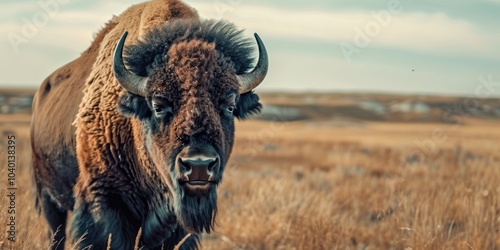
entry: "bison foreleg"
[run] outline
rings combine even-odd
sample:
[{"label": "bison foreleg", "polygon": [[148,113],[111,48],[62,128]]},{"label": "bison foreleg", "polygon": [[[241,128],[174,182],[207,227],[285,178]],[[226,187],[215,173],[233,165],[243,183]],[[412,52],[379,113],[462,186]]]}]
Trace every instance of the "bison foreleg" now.
[{"label": "bison foreleg", "polygon": [[132,229],[134,226],[130,223],[128,218],[119,210],[98,202],[92,203],[84,203],[77,201],[75,207],[71,223],[71,235],[73,247],[75,249],[81,249],[92,246],[92,249],[106,249],[111,233],[111,249],[133,249],[135,238],[137,231]]},{"label": "bison foreleg", "polygon": [[54,250],[59,249],[64,249],[65,239],[65,233],[67,213],[68,212],[61,209],[52,201],[50,197],[46,193],[41,199],[42,210],[45,217],[50,227],[50,237],[52,241],[50,249]]}]

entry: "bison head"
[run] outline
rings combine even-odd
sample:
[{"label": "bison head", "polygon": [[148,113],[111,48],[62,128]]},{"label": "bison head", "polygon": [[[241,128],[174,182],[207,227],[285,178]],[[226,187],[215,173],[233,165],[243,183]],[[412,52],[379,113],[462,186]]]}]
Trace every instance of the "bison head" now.
[{"label": "bison head", "polygon": [[268,66],[267,52],[260,38],[256,34],[259,56],[256,66],[252,66],[253,41],[243,37],[241,30],[237,30],[233,25],[222,21],[176,20],[151,31],[140,40],[125,49],[125,63],[122,57],[123,46],[127,33],[123,35],[116,47],[113,65],[116,79],[127,91],[120,99],[119,109],[122,114],[139,119],[146,152],[155,169],[162,176],[174,197],[173,208],[181,225],[189,232],[210,231],[213,227],[217,206],[216,188],[222,179],[224,170],[233,146],[234,136],[234,118],[242,119],[253,113],[260,113],[261,107],[258,97],[251,91],[262,82],[267,72]]}]

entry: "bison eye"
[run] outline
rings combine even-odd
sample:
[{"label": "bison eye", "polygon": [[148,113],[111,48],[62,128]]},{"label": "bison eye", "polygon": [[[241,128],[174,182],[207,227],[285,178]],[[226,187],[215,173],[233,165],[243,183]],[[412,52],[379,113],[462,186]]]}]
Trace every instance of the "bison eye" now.
[{"label": "bison eye", "polygon": [[169,115],[170,113],[171,115],[172,109],[169,107],[155,107],[154,110],[155,116],[159,119],[163,119]]},{"label": "bison eye", "polygon": [[221,111],[226,117],[231,118],[233,117],[233,113],[236,109],[236,102],[237,94],[235,93],[229,93],[225,98],[221,100],[221,104],[220,105]]},{"label": "bison eye", "polygon": [[231,115],[233,113],[236,107],[234,106],[236,105],[229,105],[227,108],[227,113],[228,111]]},{"label": "bison eye", "polygon": [[152,104],[155,116],[159,119],[163,119],[172,113],[172,108],[168,105],[165,104],[165,103],[153,101],[153,103]]},{"label": "bison eye", "polygon": [[236,107],[234,103],[232,104],[222,104],[220,108],[221,112],[221,116],[222,115],[228,118],[233,118],[233,114],[236,109]]}]

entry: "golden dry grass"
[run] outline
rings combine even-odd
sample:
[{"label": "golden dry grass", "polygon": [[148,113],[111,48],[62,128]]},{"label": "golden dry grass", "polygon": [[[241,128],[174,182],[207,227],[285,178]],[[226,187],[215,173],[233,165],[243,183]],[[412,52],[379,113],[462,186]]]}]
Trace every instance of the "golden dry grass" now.
[{"label": "golden dry grass", "polygon": [[[459,126],[434,123],[419,124],[409,123],[363,123],[358,126],[339,126],[326,120],[279,123],[259,121],[238,122],[236,146],[219,192],[219,215],[215,234],[203,236],[202,249],[500,249],[500,121],[469,119]],[[6,134],[16,134],[18,147],[17,192],[17,242],[11,245],[6,238],[5,227],[0,235],[0,249],[47,249],[50,243],[46,236],[45,223],[34,210],[28,166],[29,154],[28,123],[12,123],[6,118],[0,123],[1,161],[4,167]],[[8,223],[6,208],[6,171],[3,166],[0,172],[0,226]],[[428,141],[436,129],[444,131],[446,138],[434,143],[434,149],[421,151],[415,142]]]}]

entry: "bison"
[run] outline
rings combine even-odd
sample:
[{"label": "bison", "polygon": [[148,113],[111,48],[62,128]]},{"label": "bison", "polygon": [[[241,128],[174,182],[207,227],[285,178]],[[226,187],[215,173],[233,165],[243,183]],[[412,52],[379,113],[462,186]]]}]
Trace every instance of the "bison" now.
[{"label": "bison", "polygon": [[72,211],[68,240],[79,249],[92,245],[94,249],[105,249],[110,239],[112,249],[132,249],[139,234],[139,245],[146,249],[170,249],[191,233],[181,248],[188,249],[198,248],[198,233],[213,231],[217,208],[217,191],[233,147],[235,126],[234,119],[243,119],[260,111],[262,107],[257,96],[252,90],[264,80],[268,69],[268,56],[263,43],[255,33],[259,59],[254,58],[254,40],[244,36],[242,31],[226,21],[200,19],[195,11],[177,0],[154,0],[133,6],[107,23],[88,48],[80,57],[52,73],[42,84],[34,97],[31,136],[33,156],[32,172],[36,190],[36,205],[43,214],[50,228],[53,249],[64,248],[68,212]]}]

